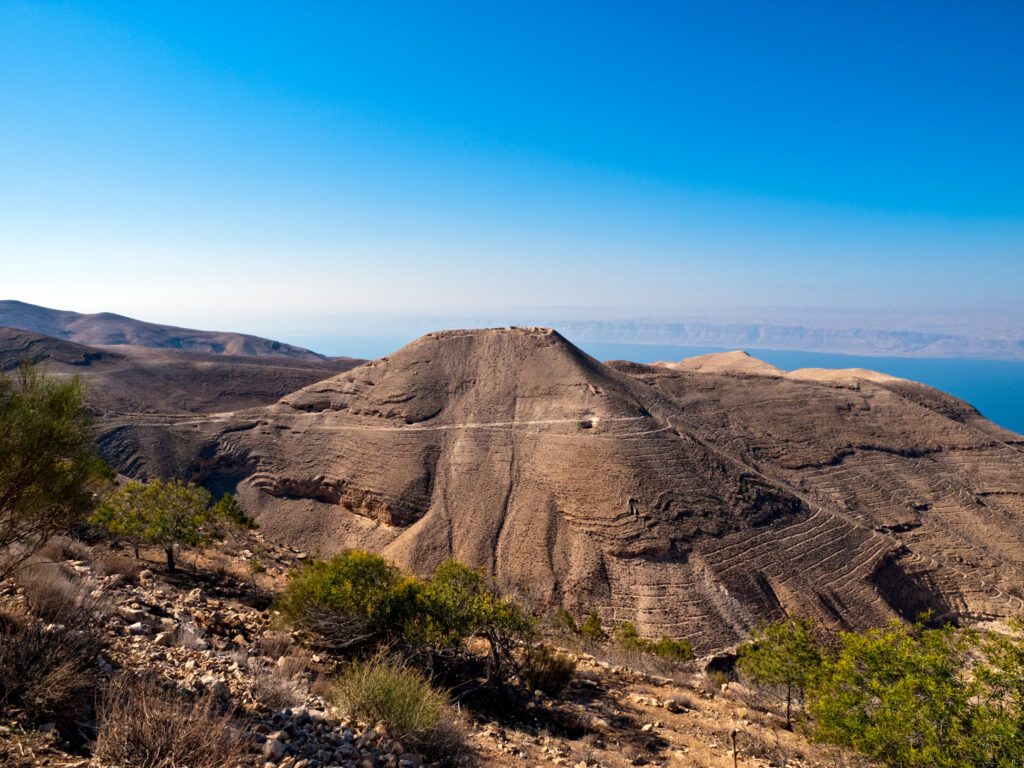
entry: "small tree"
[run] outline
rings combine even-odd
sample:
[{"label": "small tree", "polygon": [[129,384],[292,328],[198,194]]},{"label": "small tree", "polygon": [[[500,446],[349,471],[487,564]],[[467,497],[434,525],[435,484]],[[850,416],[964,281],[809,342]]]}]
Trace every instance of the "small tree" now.
[{"label": "small tree", "polygon": [[167,481],[155,480],[145,483],[133,480],[127,482],[107,496],[100,508],[90,520],[112,535],[127,539],[135,546],[137,555],[139,544],[144,543],[160,547],[165,553],[168,572],[174,572],[176,568],[176,551],[181,547],[200,547],[222,537],[229,528],[252,525],[250,519],[244,516],[234,500],[227,495],[214,505],[210,493],[201,487],[176,480]]},{"label": "small tree", "polygon": [[776,686],[782,688],[785,704],[787,730],[792,728],[792,702],[795,694],[799,694],[801,700],[809,683],[821,665],[822,656],[814,634],[814,625],[809,619],[786,619],[762,627],[740,651],[739,668],[761,686]]},{"label": "small tree", "polygon": [[[60,382],[42,376],[30,367],[24,365],[14,377],[0,377],[0,557],[0,578],[6,576],[28,558],[51,536],[80,522],[93,507],[94,495],[112,474],[93,453],[87,420],[82,403],[82,388],[78,379]],[[20,545],[16,552],[11,549],[14,544]]]},{"label": "small tree", "polygon": [[147,506],[148,502],[145,483],[130,481],[119,485],[108,493],[99,507],[90,519],[91,523],[103,529],[106,534],[128,543],[133,548],[136,559],[140,557],[139,549],[145,542],[145,531],[147,523]]},{"label": "small tree", "polygon": [[215,505],[214,512],[214,518],[220,521],[230,529],[241,531],[251,531],[260,529],[258,523],[250,516],[245,513],[235,496],[229,493],[224,493]]},{"label": "small tree", "polygon": [[514,665],[513,652],[519,643],[532,637],[534,629],[533,622],[520,605],[512,599],[499,596],[480,571],[450,559],[440,565],[431,579],[423,585],[419,595],[423,638],[431,645],[455,647],[471,636],[481,637],[488,642],[490,650],[489,676],[493,681],[504,682],[508,668]]},{"label": "small tree", "polygon": [[947,627],[936,629],[898,623],[863,633],[844,633],[838,658],[826,663],[810,697],[810,710],[816,717],[818,738],[855,749],[888,765],[918,768],[951,768],[963,766],[1006,766],[1018,764],[1011,761],[989,761],[976,746],[978,679],[964,675],[965,667],[976,646],[976,634]]}]

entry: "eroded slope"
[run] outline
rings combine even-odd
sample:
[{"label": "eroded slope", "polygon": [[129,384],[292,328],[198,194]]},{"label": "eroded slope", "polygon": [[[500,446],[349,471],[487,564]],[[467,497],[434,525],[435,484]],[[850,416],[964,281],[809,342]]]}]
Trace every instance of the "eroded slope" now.
[{"label": "eroded slope", "polygon": [[[598,609],[608,621],[634,620],[645,634],[687,635],[701,651],[734,643],[758,622],[792,610],[856,629],[929,608],[948,618],[1004,615],[1020,609],[1019,583],[1024,561],[1024,455],[1019,437],[991,425],[966,404],[918,384],[854,373],[809,379],[784,376],[744,359],[740,373],[718,363],[678,369],[625,363],[601,364],[547,329],[492,329],[431,334],[387,357],[297,391],[265,409],[148,423],[132,450],[146,472],[183,471],[215,485],[237,487],[245,504],[259,515],[266,535],[324,554],[354,545],[378,549],[411,569],[425,573],[448,555],[489,570],[503,587],[580,612]],[[178,446],[168,460],[156,455],[168,445]]]}]

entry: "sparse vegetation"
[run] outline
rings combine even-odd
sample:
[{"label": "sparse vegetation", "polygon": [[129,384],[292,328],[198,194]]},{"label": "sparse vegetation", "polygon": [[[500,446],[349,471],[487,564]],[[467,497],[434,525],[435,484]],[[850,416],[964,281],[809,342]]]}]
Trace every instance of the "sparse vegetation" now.
[{"label": "sparse vegetation", "polygon": [[433,687],[428,679],[405,661],[379,653],[371,658],[354,662],[338,679],[336,687],[336,700],[340,708],[355,717],[374,723],[383,723],[390,733],[404,745],[416,747],[435,755],[451,749],[461,741],[461,734],[456,725],[457,718],[445,695]]},{"label": "sparse vegetation", "polygon": [[613,627],[610,635],[602,625],[600,617],[596,612],[592,612],[581,622],[577,623],[572,615],[560,608],[552,618],[552,623],[556,631],[581,638],[590,646],[606,643],[611,640],[614,645],[605,647],[605,653],[611,653],[618,650],[620,654],[639,662],[643,654],[650,654],[669,663],[687,662],[694,658],[692,646],[687,638],[674,639],[667,636],[654,640],[642,637],[633,622],[625,621]]},{"label": "sparse vegetation", "polygon": [[308,686],[303,674],[306,667],[305,659],[296,658],[293,663],[278,664],[261,661],[253,661],[251,670],[254,682],[253,695],[256,701],[273,710],[281,710],[301,704],[308,690]]},{"label": "sparse vegetation", "polygon": [[219,704],[212,695],[190,698],[166,688],[152,678],[122,673],[114,677],[104,691],[99,708],[95,755],[106,763],[127,768],[170,768],[174,766],[188,766],[192,768],[232,768],[241,764],[249,751],[245,740],[230,716],[220,712]]},{"label": "sparse vegetation", "polygon": [[663,635],[659,640],[654,641],[641,637],[633,622],[625,621],[615,627],[613,631],[613,638],[615,642],[626,650],[653,654],[670,661],[687,661],[693,659],[693,653],[692,646],[686,638],[676,640]]},{"label": "sparse vegetation", "polygon": [[0,578],[14,571],[53,535],[67,530],[82,520],[93,507],[94,493],[111,474],[92,451],[87,420],[82,407],[82,389],[79,380],[60,382],[45,377],[24,365],[14,377],[0,376]]},{"label": "sparse vegetation", "polygon": [[198,486],[176,480],[164,481],[157,479],[147,483],[129,480],[108,494],[99,508],[91,517],[91,522],[112,537],[122,539],[134,545],[137,557],[139,546],[144,543],[160,547],[165,553],[168,572],[173,572],[176,567],[176,550],[181,547],[202,547],[223,536],[230,527],[251,529],[256,523],[243,514],[234,498],[227,494],[215,504],[209,492]]},{"label": "sparse vegetation", "polygon": [[539,690],[553,696],[559,695],[572,681],[576,668],[575,661],[544,644],[537,644],[527,648],[520,671],[520,676],[530,690]]},{"label": "sparse vegetation", "polygon": [[45,623],[32,616],[0,612],[0,711],[7,717],[30,723],[41,723],[51,719],[76,723],[88,710],[97,680],[96,664],[101,644],[90,632],[65,624]]},{"label": "sparse vegetation", "polygon": [[813,623],[808,619],[789,618],[765,626],[756,631],[752,639],[741,648],[738,664],[740,669],[765,690],[778,691],[785,704],[786,728],[792,728],[792,705],[795,699],[802,703],[806,689],[817,673],[822,663],[822,655],[816,639]]},{"label": "sparse vegetation", "polygon": [[43,561],[28,561],[16,574],[15,582],[22,588],[26,604],[33,614],[49,623],[62,624],[76,628],[91,626],[105,609],[104,596],[98,585],[91,580],[84,580],[70,574],[58,563]]}]

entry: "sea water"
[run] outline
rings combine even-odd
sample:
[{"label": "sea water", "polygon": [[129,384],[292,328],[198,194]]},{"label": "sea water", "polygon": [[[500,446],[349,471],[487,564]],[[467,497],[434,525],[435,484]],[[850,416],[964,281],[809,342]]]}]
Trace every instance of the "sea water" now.
[{"label": "sea water", "polygon": [[[970,403],[989,420],[1024,435],[1024,362],[945,358],[917,358],[861,356],[813,352],[749,349],[751,355],[786,371],[802,368],[864,368],[920,382],[944,391]],[[587,353],[602,360],[623,359],[643,363],[658,361],[675,361],[687,357],[725,350],[721,348],[684,347],[667,345],[584,343],[579,345]]]}]

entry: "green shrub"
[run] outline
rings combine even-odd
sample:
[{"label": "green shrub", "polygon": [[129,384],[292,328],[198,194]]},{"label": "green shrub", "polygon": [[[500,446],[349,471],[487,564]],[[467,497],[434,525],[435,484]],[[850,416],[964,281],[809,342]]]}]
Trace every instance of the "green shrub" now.
[{"label": "green shrub", "polygon": [[555,630],[561,632],[574,635],[581,635],[581,630],[573,615],[563,608],[558,608],[550,618],[550,623]]},{"label": "green shrub", "polygon": [[527,648],[519,672],[521,678],[530,690],[539,690],[553,696],[559,695],[571,681],[575,673],[576,665],[572,659],[555,651],[546,645],[535,645]]},{"label": "green shrub", "polygon": [[629,621],[624,621],[615,627],[612,634],[614,639],[617,644],[629,650],[645,650],[645,641],[641,638],[635,625]]},{"label": "green shrub", "polygon": [[691,644],[687,638],[676,640],[663,635],[661,639],[648,645],[650,651],[656,655],[667,660],[680,662],[692,660],[695,656]]},{"label": "green shrub", "polygon": [[822,656],[815,636],[813,623],[806,619],[786,619],[758,628],[750,641],[741,647],[738,665],[741,671],[748,675],[759,685],[768,689],[779,689],[785,703],[786,725],[791,728],[792,718],[792,705],[795,694],[802,700],[804,692],[822,663]]},{"label": "green shrub", "polygon": [[403,579],[397,569],[380,556],[360,550],[350,550],[327,561],[312,561],[289,573],[286,587],[276,601],[276,607],[287,621],[299,628],[316,633],[330,646],[342,650],[403,636],[417,605],[419,587],[414,581]]},{"label": "green shrub", "polygon": [[[977,634],[952,628],[926,629],[919,625],[895,624],[863,633],[843,633],[841,650],[835,660],[827,662],[812,689],[808,707],[817,719],[817,738],[852,748],[888,765],[910,768],[952,768],[956,766],[1018,766],[1024,742],[1014,737],[1003,742],[1004,755],[993,752],[998,742],[987,738],[999,729],[980,728],[988,715],[1001,716],[1002,704],[992,709],[979,676],[965,674],[965,668],[977,645]],[[1002,724],[1021,734],[1019,711]]]},{"label": "green shrub", "polygon": [[417,595],[418,630],[407,632],[407,638],[419,637],[435,647],[458,647],[467,638],[474,636],[487,640],[490,649],[488,675],[492,681],[504,682],[508,670],[513,664],[513,653],[519,644],[530,640],[534,632],[534,624],[523,608],[514,600],[502,597],[489,585],[481,572],[450,559],[441,564],[431,579],[423,584]]},{"label": "green shrub", "polygon": [[579,630],[581,636],[587,640],[596,641],[604,641],[608,639],[608,635],[603,628],[600,616],[595,612],[591,612],[580,625]]},{"label": "green shrub", "polygon": [[379,654],[369,659],[355,662],[338,678],[335,689],[335,699],[339,707],[353,717],[372,723],[383,724],[391,737],[398,739],[403,745],[435,754],[457,745],[461,737],[455,726],[456,718],[445,694],[434,688],[425,676],[402,661]]},{"label": "green shrub", "polygon": [[482,573],[449,558],[439,566],[431,579],[423,583],[418,595],[416,616],[417,626],[408,628],[407,635],[437,647],[453,647],[479,632],[490,620],[495,595],[489,588]]},{"label": "green shrub", "polygon": [[504,681],[516,646],[532,637],[534,623],[517,601],[499,596],[480,572],[450,559],[441,564],[431,579],[403,578],[396,568],[376,554],[353,550],[325,562],[312,562],[289,574],[288,584],[275,605],[290,624],[315,633],[337,650],[388,643],[417,649],[461,652],[468,637],[480,637],[489,643],[489,678]]}]

